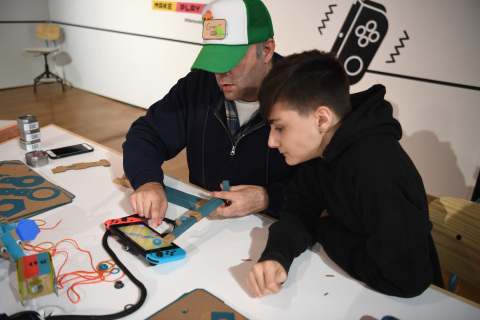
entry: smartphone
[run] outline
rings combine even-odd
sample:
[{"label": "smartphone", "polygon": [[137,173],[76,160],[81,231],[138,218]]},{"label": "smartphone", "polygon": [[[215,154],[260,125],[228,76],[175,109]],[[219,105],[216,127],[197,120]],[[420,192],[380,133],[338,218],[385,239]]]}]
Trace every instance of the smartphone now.
[{"label": "smartphone", "polygon": [[152,228],[146,223],[142,221],[134,221],[116,224],[111,224],[108,229],[121,240],[125,245],[127,251],[132,250],[134,254],[139,254],[145,257],[150,264],[158,264],[183,259],[185,256],[185,251],[173,243],[169,243],[162,241],[162,235]]},{"label": "smartphone", "polygon": [[75,155],[84,153],[91,152],[95,149],[89,145],[85,143],[74,145],[48,150],[46,150],[46,152],[51,159],[57,159]]}]

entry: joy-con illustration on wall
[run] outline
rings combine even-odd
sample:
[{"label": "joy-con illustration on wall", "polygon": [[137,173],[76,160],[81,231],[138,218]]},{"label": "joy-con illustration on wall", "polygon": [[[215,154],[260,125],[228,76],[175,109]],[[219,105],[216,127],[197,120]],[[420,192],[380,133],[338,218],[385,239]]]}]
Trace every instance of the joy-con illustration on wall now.
[{"label": "joy-con illustration on wall", "polygon": [[339,58],[344,62],[344,66],[349,77],[350,84],[352,85],[360,81],[376,53],[386,35],[388,28],[388,21],[386,17],[386,10],[384,6],[375,2],[366,0],[358,0],[352,6],[336,39],[331,51],[336,53]]}]

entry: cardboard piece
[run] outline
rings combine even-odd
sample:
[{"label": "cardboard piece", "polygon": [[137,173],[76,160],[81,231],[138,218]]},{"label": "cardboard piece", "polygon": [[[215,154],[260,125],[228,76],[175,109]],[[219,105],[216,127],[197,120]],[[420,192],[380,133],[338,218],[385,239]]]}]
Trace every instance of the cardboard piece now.
[{"label": "cardboard piece", "polygon": [[22,257],[17,260],[17,275],[20,298],[23,305],[23,301],[31,299],[52,293],[57,293],[57,288],[55,278],[55,273],[50,253],[47,251],[36,254]]},{"label": "cardboard piece", "polygon": [[127,188],[131,188],[133,189],[129,181],[126,177],[124,173],[123,176],[119,178],[116,178],[112,181],[117,184],[118,184]]},{"label": "cardboard piece", "polygon": [[15,222],[22,218],[27,218],[43,212],[71,202],[75,196],[61,187],[55,185],[48,181],[22,162],[17,160],[10,161],[0,161],[0,219],[6,223],[10,223]]},{"label": "cardboard piece", "polygon": [[40,230],[35,221],[32,220],[20,219],[17,224],[13,223],[5,224],[0,223],[0,247],[1,249],[0,256],[4,256],[11,259],[15,261],[19,258],[25,255],[23,251],[26,241],[34,240],[40,231]]},{"label": "cardboard piece", "polygon": [[14,261],[25,255],[23,251],[24,245],[25,247],[25,242],[21,241],[19,236],[16,231],[15,223],[8,224],[0,224],[0,246],[2,249],[0,255],[11,259]]},{"label": "cardboard piece", "polygon": [[175,301],[147,319],[154,320],[169,320],[173,319],[180,320],[246,320],[248,319],[227,305],[221,300],[203,289],[197,289],[189,293],[183,295]]},{"label": "cardboard piece", "polygon": [[60,166],[53,169],[52,168],[52,173],[59,173],[64,172],[70,170],[76,170],[85,169],[90,167],[101,166],[109,167],[111,165],[109,161],[103,159],[95,162],[77,163],[67,166]]}]

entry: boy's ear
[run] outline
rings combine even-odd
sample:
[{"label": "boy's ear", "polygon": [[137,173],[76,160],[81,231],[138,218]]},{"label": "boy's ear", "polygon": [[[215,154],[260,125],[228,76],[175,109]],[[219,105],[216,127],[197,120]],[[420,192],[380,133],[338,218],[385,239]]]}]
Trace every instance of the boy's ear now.
[{"label": "boy's ear", "polygon": [[324,106],[319,106],[314,112],[314,116],[317,122],[317,126],[319,131],[321,132],[325,132],[329,129],[331,125],[333,120],[333,116],[332,112],[328,107]]}]

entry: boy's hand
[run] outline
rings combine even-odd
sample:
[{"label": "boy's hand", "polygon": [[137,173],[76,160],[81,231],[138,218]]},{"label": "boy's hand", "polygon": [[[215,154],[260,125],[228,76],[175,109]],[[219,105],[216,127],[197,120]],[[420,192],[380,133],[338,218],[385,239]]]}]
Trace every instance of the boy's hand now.
[{"label": "boy's hand", "polygon": [[267,295],[279,293],[282,288],[282,284],[287,278],[287,274],[285,270],[282,265],[278,262],[273,260],[268,260],[254,264],[247,277],[247,283],[251,291],[255,297],[262,297]]}]

